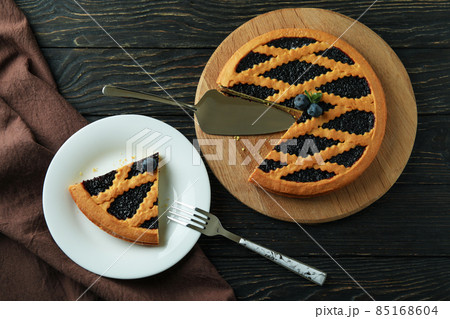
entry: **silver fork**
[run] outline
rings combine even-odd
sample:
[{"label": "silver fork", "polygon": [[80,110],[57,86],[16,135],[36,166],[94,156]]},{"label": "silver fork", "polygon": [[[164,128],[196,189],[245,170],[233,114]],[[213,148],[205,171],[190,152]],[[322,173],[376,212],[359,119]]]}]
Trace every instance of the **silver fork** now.
[{"label": "silver fork", "polygon": [[214,215],[201,209],[176,201],[174,202],[184,207],[183,208],[173,205],[170,208],[170,214],[169,219],[177,223],[195,230],[205,235],[210,236],[221,235],[249,249],[307,279],[319,285],[323,285],[326,278],[326,273],[307,265],[287,256],[252,242],[228,231],[221,224],[219,219]]}]

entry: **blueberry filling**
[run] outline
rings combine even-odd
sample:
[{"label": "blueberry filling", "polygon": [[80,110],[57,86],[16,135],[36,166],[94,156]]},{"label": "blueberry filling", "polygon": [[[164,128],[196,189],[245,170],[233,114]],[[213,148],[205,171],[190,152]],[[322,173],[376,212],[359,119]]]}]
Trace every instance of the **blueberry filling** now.
[{"label": "blueberry filling", "polygon": [[322,66],[315,64],[313,64],[298,60],[294,60],[277,67],[266,72],[261,75],[264,77],[270,77],[268,78],[279,80],[292,85],[295,84],[300,84],[304,82],[331,71],[331,70]]},{"label": "blueberry filling", "polygon": [[317,152],[324,150],[328,147],[335,145],[339,143],[339,141],[322,137],[318,137],[313,135],[306,134],[293,139],[290,139],[275,146],[274,150],[278,152],[287,153],[294,155],[305,157],[308,155],[313,155]]},{"label": "blueberry filling", "polygon": [[363,154],[366,147],[364,146],[359,146],[359,145],[349,150],[335,156],[329,159],[328,162],[335,163],[342,165],[346,167],[351,167],[362,155]]},{"label": "blueberry filling", "polygon": [[257,85],[251,84],[239,84],[241,83],[232,86],[230,89],[238,92],[258,98],[262,99],[266,99],[266,98],[279,92],[279,91],[274,89]]},{"label": "blueberry filling", "polygon": [[319,87],[316,87],[316,90],[326,93],[334,94],[338,96],[350,98],[360,98],[368,95],[371,91],[368,83],[366,79],[361,77],[353,76],[347,76],[327,83]]},{"label": "blueberry filling", "polygon": [[294,49],[317,42],[318,41],[312,38],[302,37],[281,37],[283,38],[276,39],[266,43],[267,46],[271,46],[279,48],[288,49]]},{"label": "blueberry filling", "polygon": [[315,53],[316,55],[320,55],[336,61],[339,62],[351,65],[355,64],[354,63],[354,61],[346,54],[341,50],[335,47],[331,47],[326,50],[323,50]]},{"label": "blueberry filling", "polygon": [[351,111],[347,112],[336,118],[322,125],[322,128],[333,129],[338,131],[342,131],[357,134],[363,134],[370,131],[374,127],[375,117],[373,113],[364,111],[356,110]]},{"label": "blueberry filling", "polygon": [[253,51],[248,54],[242,59],[241,59],[236,68],[236,72],[239,73],[246,70],[251,68],[255,65],[257,65],[266,61],[270,60],[273,56],[269,55],[267,55],[255,52],[254,53]]},{"label": "blueberry filling", "polygon": [[158,153],[156,153],[156,154],[135,162],[132,165],[127,177],[127,179],[129,179],[133,177],[148,171],[149,172],[155,172],[157,169],[159,160]]},{"label": "blueberry filling", "polygon": [[302,170],[291,173],[285,176],[282,176],[281,179],[289,181],[298,182],[316,182],[321,180],[326,179],[332,178],[335,174],[335,173],[312,168],[308,168],[303,170]]},{"label": "blueberry filling", "polygon": [[147,195],[151,188],[153,184],[152,182],[148,182],[148,183],[138,186],[133,189],[131,189],[114,199],[110,206],[107,210],[110,214],[121,220],[133,217],[138,209],[140,205]]},{"label": "blueberry filling", "polygon": [[267,173],[270,171],[283,167],[287,165],[287,163],[273,160],[271,159],[265,159],[259,166],[258,168],[263,171]]},{"label": "blueberry filling", "polygon": [[111,187],[115,178],[117,171],[114,170],[104,175],[88,180],[82,182],[83,185],[86,190],[91,196],[95,196],[102,192],[103,192]]},{"label": "blueberry filling", "polygon": [[143,222],[139,227],[149,229],[158,229],[158,217],[151,217],[150,219]]}]

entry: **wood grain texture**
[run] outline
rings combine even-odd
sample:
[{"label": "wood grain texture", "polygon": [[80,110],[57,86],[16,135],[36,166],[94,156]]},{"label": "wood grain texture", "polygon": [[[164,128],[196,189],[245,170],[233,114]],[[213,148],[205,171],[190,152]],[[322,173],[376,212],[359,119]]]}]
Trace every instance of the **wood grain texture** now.
[{"label": "wood grain texture", "polygon": [[[428,185],[421,189],[414,185],[397,184],[393,186],[389,192],[379,200],[359,213],[344,219],[329,223],[318,225],[305,225],[299,226],[292,223],[279,221],[254,212],[249,212],[244,204],[227,205],[233,201],[233,197],[213,179],[212,212],[216,213],[227,229],[248,239],[287,254],[291,254],[291,257],[326,255],[308,235],[314,237],[332,256],[447,256],[450,249],[450,243],[448,239],[448,228],[450,224],[448,209],[440,210],[441,207],[450,207],[450,199],[447,195],[450,191],[450,185]],[[209,255],[220,257],[246,256],[246,252],[238,249],[229,244],[226,239],[220,237],[214,238],[203,237],[200,241],[202,246]]]},{"label": "wood grain texture", "polygon": [[[305,1],[241,1],[237,0],[221,1],[198,0],[194,1],[175,0],[170,2],[141,0],[128,1],[118,0],[104,1],[78,0],[82,7],[116,39],[125,47],[157,48],[204,47],[215,48],[231,31],[255,16],[271,11],[283,8],[307,7],[329,9],[356,19],[374,2],[369,0],[355,2],[350,0],[338,1],[311,0]],[[394,1],[379,1],[361,18],[361,22],[371,28],[387,41],[392,47],[450,47],[450,33],[447,20],[435,18],[450,16],[450,3],[445,0],[434,1],[426,0],[398,0]],[[74,1],[17,0],[18,4],[28,17],[42,47],[116,47],[115,43],[106,35],[99,28]],[[410,25],[415,22],[414,27]]]},{"label": "wood grain texture", "polygon": [[[327,272],[328,276],[323,287],[315,286],[287,271],[280,273],[275,265],[269,261],[238,258],[210,258],[217,265],[221,274],[234,288],[239,300],[345,300],[352,301],[371,300],[330,258],[302,258],[303,261]],[[347,272],[351,273],[356,281],[377,301],[414,300],[450,300],[450,258],[337,258],[338,262]],[[441,279],[438,281],[430,280],[430,273]]]},{"label": "wood grain texture", "polygon": [[[147,115],[157,115],[180,116],[184,114],[180,109],[128,99],[117,99],[102,97],[101,90],[103,85],[109,83],[158,94],[165,95],[161,88],[120,49],[76,48],[43,48],[43,53],[49,64],[62,95],[83,114],[104,116],[122,113],[143,112]],[[154,79],[170,94],[178,100],[188,103],[194,103],[196,88],[203,69],[214,50],[210,49],[136,49],[132,48],[127,50]],[[396,53],[405,66],[411,80],[417,100],[418,115],[445,114],[450,115],[450,89],[450,76],[450,49],[395,49]]]},{"label": "wood grain texture", "polygon": [[[151,116],[168,123],[179,130],[192,141],[195,137],[194,124],[186,114],[179,108],[130,99],[124,99],[105,97],[100,92],[104,84],[114,84],[138,90],[143,90],[164,96],[164,92],[137,66],[119,49],[103,49],[87,48],[81,49],[47,48],[43,52],[50,66],[62,95],[80,112],[91,121],[107,116],[122,114],[138,114]],[[450,50],[402,49],[396,51],[410,75],[417,100],[417,104],[419,115],[417,137],[409,162],[397,183],[423,184],[444,183],[450,182],[450,106],[450,92],[447,88],[450,84]],[[179,101],[190,103],[194,102],[196,88],[202,71],[213,51],[209,49],[185,49],[141,50],[130,49],[130,53],[161,85],[170,94]]]},{"label": "wood grain texture", "polygon": [[[280,139],[281,133],[242,138],[236,153],[230,154],[224,150],[223,159],[207,160],[209,165],[222,184],[237,198],[246,205],[263,214],[285,221],[307,223],[319,223],[333,221],[353,214],[368,206],[382,196],[396,181],[407,163],[413,146],[417,123],[417,113],[414,95],[408,75],[401,62],[387,44],[367,27],[348,18],[330,11],[313,9],[286,9],[271,12],[253,19],[244,24],[227,37],[213,54],[205,67],[199,82],[196,97],[197,102],[207,90],[217,88],[216,80],[224,65],[237,49],[250,40],[269,31],[284,28],[306,28],[323,31],[342,38],[362,54],[371,65],[381,82],[385,93],[389,98],[386,102],[388,113],[385,136],[377,156],[369,167],[352,183],[328,194],[311,198],[291,198],[269,193],[261,187],[248,183],[248,177],[270,150],[274,141]],[[205,134],[197,124],[196,131],[198,139],[211,141],[200,146],[204,154],[216,154],[216,147],[214,143],[221,142],[225,150],[229,149],[232,137]],[[244,141],[250,141],[251,147],[264,140],[264,145],[254,153]],[[230,165],[230,161],[235,155],[237,164]],[[248,164],[242,165],[247,159],[253,159]]]},{"label": "wood grain texture", "polygon": [[83,114],[101,115],[105,116],[114,114],[135,113],[150,115],[178,116],[182,117],[185,113],[179,108],[131,99],[104,97],[101,92],[103,85],[112,84],[137,90],[146,91],[166,97],[169,93],[173,98],[190,103],[194,103],[195,91],[203,67],[210,55],[210,50],[185,49],[181,50],[132,50],[128,52],[140,65],[135,64],[128,55],[121,50],[113,49],[43,49],[44,56],[48,60],[62,95]]},{"label": "wood grain texture", "polygon": [[[381,36],[395,51],[406,67],[415,91],[419,115],[417,136],[409,162],[396,184],[379,200],[361,212],[348,218],[330,223],[304,227],[378,300],[448,300],[450,283],[449,271],[450,242],[448,236],[449,219],[450,145],[450,77],[450,40],[449,2],[424,0],[380,1],[360,20]],[[277,9],[303,6],[330,9],[356,19],[373,1],[271,1],[182,1],[114,0],[110,1],[84,0],[80,2],[110,33],[172,95],[183,102],[193,103],[197,84],[203,68],[214,50],[229,33],[244,22],[260,14]],[[195,137],[194,125],[186,115],[178,109],[124,99],[103,98],[99,90],[107,82],[160,94],[161,90],[130,59],[72,0],[15,0],[28,18],[63,96],[90,121],[117,114],[132,113],[153,116],[175,127],[191,140]],[[276,220],[254,212],[234,198],[209,171],[212,187],[212,209],[228,228],[257,242],[299,258],[330,273],[329,279],[324,287],[313,286],[282,268],[220,237],[201,237],[200,245],[218,270],[231,285],[239,300],[368,300],[367,296],[295,224]]]}]

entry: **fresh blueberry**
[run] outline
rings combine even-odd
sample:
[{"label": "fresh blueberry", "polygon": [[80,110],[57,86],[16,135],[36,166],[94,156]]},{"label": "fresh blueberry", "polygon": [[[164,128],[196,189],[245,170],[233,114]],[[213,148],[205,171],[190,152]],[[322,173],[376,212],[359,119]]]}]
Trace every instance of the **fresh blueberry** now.
[{"label": "fresh blueberry", "polygon": [[298,94],[294,99],[294,108],[299,110],[303,111],[307,110],[310,105],[311,104],[309,99],[306,95],[302,94]]},{"label": "fresh blueberry", "polygon": [[314,103],[310,105],[307,111],[308,114],[313,117],[317,117],[323,114],[323,109],[316,103]]}]

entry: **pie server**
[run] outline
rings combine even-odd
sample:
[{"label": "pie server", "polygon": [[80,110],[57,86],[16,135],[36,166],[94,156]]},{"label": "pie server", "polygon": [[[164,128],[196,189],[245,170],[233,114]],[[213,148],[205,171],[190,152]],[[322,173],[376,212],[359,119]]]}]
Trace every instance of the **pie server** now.
[{"label": "pie server", "polygon": [[255,135],[272,133],[286,130],[294,123],[295,119],[292,115],[275,107],[254,101],[252,101],[239,97],[227,96],[216,90],[211,90],[207,91],[196,105],[192,105],[180,102],[167,98],[163,98],[152,94],[134,91],[109,85],[105,85],[102,91],[105,96],[123,97],[134,98],[153,101],[176,106],[194,111],[199,125],[205,133],[217,135]]}]

